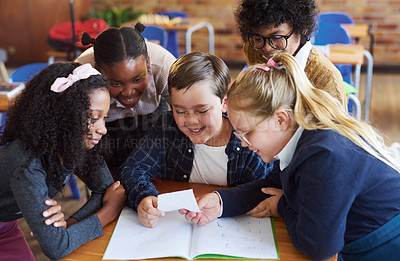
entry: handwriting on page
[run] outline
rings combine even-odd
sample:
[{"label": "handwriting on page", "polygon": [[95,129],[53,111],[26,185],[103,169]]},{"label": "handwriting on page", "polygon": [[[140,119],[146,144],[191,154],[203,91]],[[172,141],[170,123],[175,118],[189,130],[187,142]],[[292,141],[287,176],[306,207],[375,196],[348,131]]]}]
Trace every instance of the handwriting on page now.
[{"label": "handwriting on page", "polygon": [[261,257],[265,257],[267,253],[276,253],[275,241],[274,240],[271,223],[269,218],[253,218],[248,215],[238,216],[239,217],[217,219],[200,228],[194,227],[195,232],[198,236],[192,240],[201,242],[200,246],[197,246],[197,242],[192,242],[200,252],[206,249],[210,252],[224,254],[228,253],[233,256],[249,257],[250,256],[254,258],[257,256]]}]

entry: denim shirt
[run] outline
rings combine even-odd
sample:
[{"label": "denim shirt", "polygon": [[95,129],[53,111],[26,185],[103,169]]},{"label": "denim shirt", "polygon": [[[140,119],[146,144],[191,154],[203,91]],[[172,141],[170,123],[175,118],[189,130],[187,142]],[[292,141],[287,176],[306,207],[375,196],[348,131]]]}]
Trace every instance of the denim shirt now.
[{"label": "denim shirt", "polygon": [[[148,196],[157,196],[158,192],[152,183],[150,178],[157,177],[166,180],[189,182],[193,164],[194,156],[193,144],[187,136],[180,131],[173,118],[172,112],[168,112],[162,115],[146,136],[144,136],[125,162],[117,171],[117,177],[121,182],[125,188],[128,198],[128,205],[136,210],[138,205],[142,199]],[[226,147],[225,152],[228,157],[227,168],[227,182],[228,186],[234,186],[256,180],[263,179],[272,169],[273,163],[264,163],[261,158],[252,151],[247,148],[243,148],[239,139],[233,133],[232,129],[231,137]]]}]

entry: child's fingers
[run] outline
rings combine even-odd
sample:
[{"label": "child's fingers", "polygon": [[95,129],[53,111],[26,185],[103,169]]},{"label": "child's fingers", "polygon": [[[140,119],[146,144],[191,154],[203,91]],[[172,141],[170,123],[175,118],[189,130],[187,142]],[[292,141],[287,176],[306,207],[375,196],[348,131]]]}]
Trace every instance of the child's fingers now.
[{"label": "child's fingers", "polygon": [[186,209],[179,209],[178,211],[180,215],[184,215],[188,213],[189,211]]},{"label": "child's fingers", "polygon": [[45,224],[48,225],[50,225],[56,222],[63,221],[64,221],[64,215],[61,211],[60,213],[55,214],[49,218],[45,220]]},{"label": "child's fingers", "polygon": [[259,215],[260,212],[264,212],[266,211],[266,207],[263,205],[259,205],[257,206],[248,212],[246,213],[252,216],[256,216]]},{"label": "child's fingers", "polygon": [[53,206],[57,204],[57,201],[53,199],[47,199],[46,201],[45,199],[45,204],[48,206]]},{"label": "child's fingers", "polygon": [[54,222],[53,225],[55,227],[62,227],[67,228],[67,222],[65,220],[61,220],[61,221]]},{"label": "child's fingers", "polygon": [[147,205],[142,208],[138,209],[143,216],[147,218],[156,217],[165,216],[165,212],[161,211],[156,208],[155,208],[152,206]]},{"label": "child's fingers", "polygon": [[48,217],[57,213],[61,212],[61,206],[57,204],[53,206],[46,210],[42,212],[43,217]]},{"label": "child's fingers", "polygon": [[200,218],[197,224],[200,226],[207,224],[209,222],[204,218]]},{"label": "child's fingers", "polygon": [[201,220],[201,215],[199,214],[195,215],[194,217],[190,218],[189,217],[191,216],[188,216],[189,219],[192,224],[199,224],[199,223]]},{"label": "child's fingers", "polygon": [[156,214],[158,217],[165,216],[165,212],[157,209],[157,214]]},{"label": "child's fingers", "polygon": [[118,188],[120,184],[120,181],[115,181],[114,183],[110,185],[114,190]]},{"label": "child's fingers", "polygon": [[263,209],[263,210],[256,212],[255,211],[250,213],[251,212],[247,213],[253,217],[259,218],[267,216],[272,216],[271,213],[272,212],[267,209]]},{"label": "child's fingers", "polygon": [[261,190],[264,194],[268,194],[272,196],[274,196],[282,194],[282,189],[275,188],[269,187],[265,188],[262,188]]},{"label": "child's fingers", "polygon": [[158,223],[159,218],[157,217],[151,216],[150,218],[142,217],[144,216],[139,216],[139,217],[140,222],[143,226],[151,228],[155,227]]}]

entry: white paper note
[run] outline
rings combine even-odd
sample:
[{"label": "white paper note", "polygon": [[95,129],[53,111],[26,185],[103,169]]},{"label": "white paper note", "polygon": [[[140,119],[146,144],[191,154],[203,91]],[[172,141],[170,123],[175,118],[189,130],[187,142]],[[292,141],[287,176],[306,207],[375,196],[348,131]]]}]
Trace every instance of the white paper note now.
[{"label": "white paper note", "polygon": [[158,209],[165,212],[177,210],[182,209],[186,209],[190,211],[199,212],[201,212],[199,208],[192,189],[188,189],[190,190],[185,190],[169,193],[160,194],[158,197]]}]

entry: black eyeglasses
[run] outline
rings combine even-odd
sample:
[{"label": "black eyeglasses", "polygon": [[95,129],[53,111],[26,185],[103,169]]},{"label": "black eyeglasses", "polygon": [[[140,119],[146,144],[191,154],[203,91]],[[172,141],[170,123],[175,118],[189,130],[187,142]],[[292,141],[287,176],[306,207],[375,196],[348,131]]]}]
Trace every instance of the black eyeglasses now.
[{"label": "black eyeglasses", "polygon": [[290,34],[286,36],[282,35],[274,35],[269,37],[265,37],[257,34],[251,34],[248,36],[248,40],[251,45],[256,49],[262,49],[265,45],[267,39],[271,47],[277,50],[283,50],[287,47],[287,43],[288,39],[293,35],[294,29]]}]

